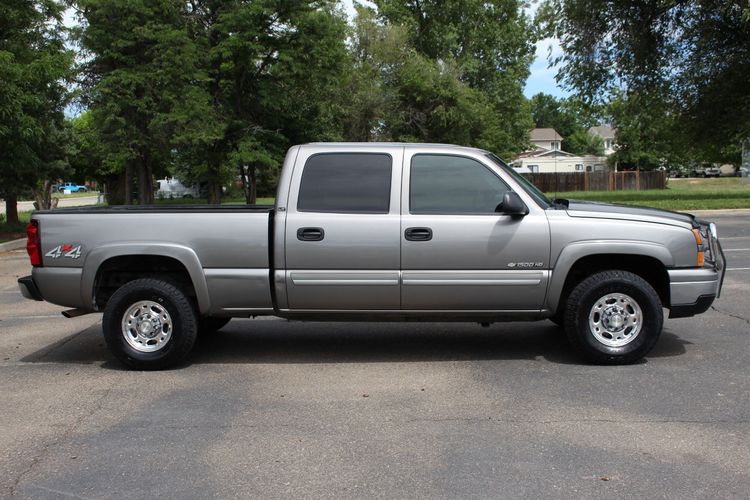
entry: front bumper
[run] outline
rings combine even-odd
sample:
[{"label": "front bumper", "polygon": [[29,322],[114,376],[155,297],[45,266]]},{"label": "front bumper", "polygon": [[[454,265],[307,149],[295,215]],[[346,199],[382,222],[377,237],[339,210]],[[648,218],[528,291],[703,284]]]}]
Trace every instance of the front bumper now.
[{"label": "front bumper", "polygon": [[26,276],[18,279],[18,283],[21,293],[25,298],[38,301],[42,301],[44,300],[32,277],[33,276]]},{"label": "front bumper", "polygon": [[670,318],[676,318],[687,317],[702,313],[709,309],[713,301],[720,295],[726,269],[726,262],[724,253],[715,231],[715,226],[704,232],[708,242],[708,256],[705,267],[701,268],[681,269],[668,270],[670,285]]}]

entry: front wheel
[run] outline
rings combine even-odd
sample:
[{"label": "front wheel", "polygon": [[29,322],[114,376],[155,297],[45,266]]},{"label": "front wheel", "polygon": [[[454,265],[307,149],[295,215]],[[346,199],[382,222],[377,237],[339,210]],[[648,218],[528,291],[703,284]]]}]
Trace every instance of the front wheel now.
[{"label": "front wheel", "polygon": [[181,362],[192,348],[196,340],[198,319],[195,310],[191,302],[181,290],[171,283],[153,279],[139,279],[127,283],[118,289],[109,300],[105,309],[102,321],[104,337],[109,348],[120,361],[132,368],[144,370],[154,370],[167,368]]},{"label": "front wheel", "polygon": [[645,356],[657,342],[662,330],[663,322],[662,304],[658,295],[651,285],[638,275],[625,271],[614,270],[596,273],[585,279],[575,287],[567,299],[565,313],[565,327],[570,344],[590,361],[599,364],[627,364],[636,362]]}]

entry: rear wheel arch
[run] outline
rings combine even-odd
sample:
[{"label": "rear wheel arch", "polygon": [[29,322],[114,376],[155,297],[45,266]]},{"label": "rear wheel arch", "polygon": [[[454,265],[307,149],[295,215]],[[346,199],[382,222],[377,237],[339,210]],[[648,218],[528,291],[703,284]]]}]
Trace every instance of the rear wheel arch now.
[{"label": "rear wheel arch", "polygon": [[92,303],[95,310],[103,310],[111,296],[123,285],[137,279],[150,278],[163,280],[174,284],[196,303],[198,310],[202,313],[209,310],[210,305],[207,287],[201,266],[196,256],[193,263],[192,261],[158,253],[122,253],[114,255],[88,255],[84,269],[89,271],[82,278],[83,290],[89,290],[91,294],[89,299]]}]

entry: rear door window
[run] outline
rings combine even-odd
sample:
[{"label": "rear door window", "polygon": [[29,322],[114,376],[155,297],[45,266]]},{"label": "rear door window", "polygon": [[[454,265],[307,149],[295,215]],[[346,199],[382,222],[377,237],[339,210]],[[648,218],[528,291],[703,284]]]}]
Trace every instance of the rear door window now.
[{"label": "rear door window", "polygon": [[385,154],[355,153],[333,153],[314,155],[308,159],[303,170],[297,207],[299,212],[369,213],[388,213],[390,202],[392,159],[390,155]]}]

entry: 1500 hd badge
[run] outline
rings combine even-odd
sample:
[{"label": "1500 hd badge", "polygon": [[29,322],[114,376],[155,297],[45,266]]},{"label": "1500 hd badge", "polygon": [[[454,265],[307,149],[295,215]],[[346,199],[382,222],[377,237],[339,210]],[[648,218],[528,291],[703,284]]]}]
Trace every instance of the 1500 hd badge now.
[{"label": "1500 hd badge", "polygon": [[544,267],[544,262],[510,262],[506,265],[511,268],[539,268]]},{"label": "1500 hd badge", "polygon": [[76,259],[80,258],[82,251],[82,245],[73,243],[75,244],[65,244],[59,245],[51,250],[44,255],[51,258],[56,259],[61,257],[66,258]]}]

